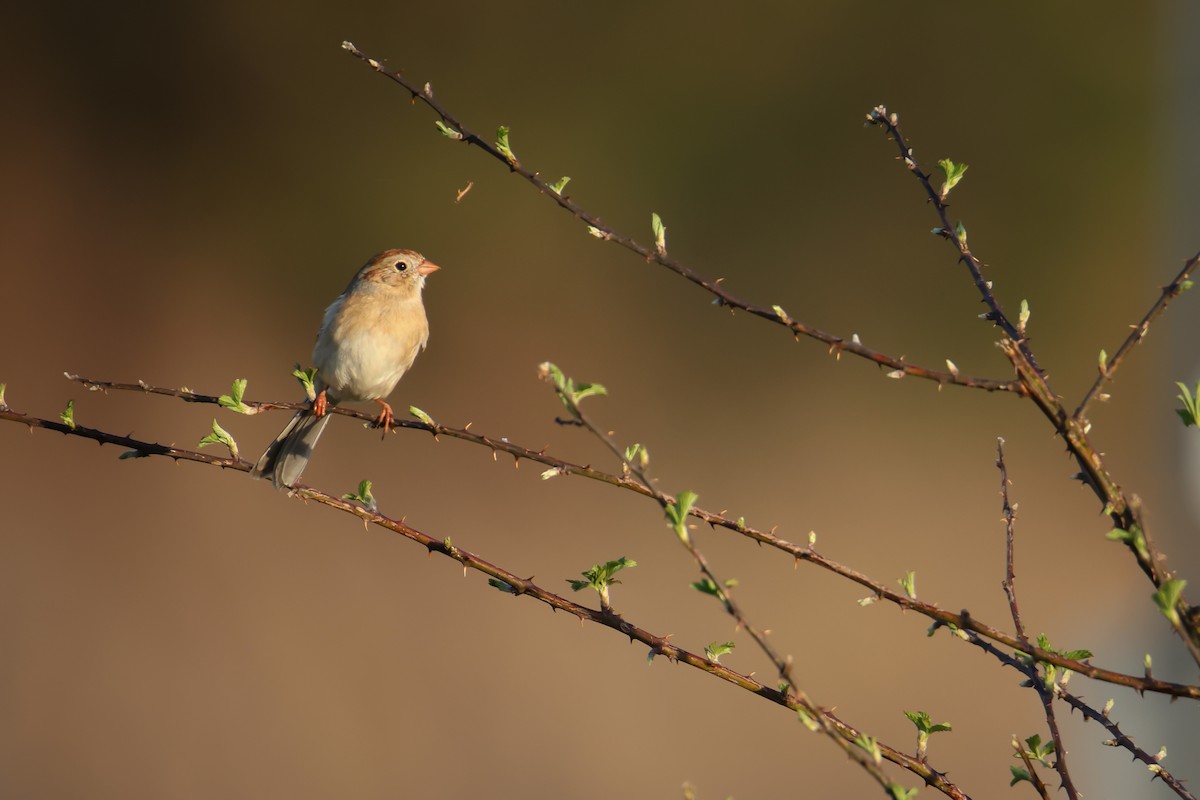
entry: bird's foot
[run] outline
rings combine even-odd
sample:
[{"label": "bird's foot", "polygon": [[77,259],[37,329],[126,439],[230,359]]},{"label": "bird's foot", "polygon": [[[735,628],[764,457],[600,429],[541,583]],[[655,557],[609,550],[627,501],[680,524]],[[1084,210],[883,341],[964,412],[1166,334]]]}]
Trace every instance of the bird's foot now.
[{"label": "bird's foot", "polygon": [[316,417],[322,417],[327,413],[329,405],[327,395],[327,390],[322,390],[315,398],[313,403],[312,410]]},{"label": "bird's foot", "polygon": [[375,399],[375,402],[379,404],[382,408],[381,412],[375,420],[375,426],[383,428],[385,436],[390,429],[394,420],[394,415],[393,410],[389,404],[381,399]]}]

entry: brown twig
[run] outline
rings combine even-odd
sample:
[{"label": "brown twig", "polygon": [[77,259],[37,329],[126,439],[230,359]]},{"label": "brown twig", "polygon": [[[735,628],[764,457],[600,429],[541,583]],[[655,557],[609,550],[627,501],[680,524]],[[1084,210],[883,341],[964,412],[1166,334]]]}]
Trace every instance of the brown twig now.
[{"label": "brown twig", "polygon": [[1073,415],[1076,420],[1084,420],[1088,406],[1098,395],[1103,386],[1112,380],[1117,369],[1126,357],[1147,335],[1151,324],[1166,308],[1170,301],[1181,294],[1191,274],[1200,262],[1200,252],[1187,260],[1175,279],[1162,289],[1159,297],[1143,317],[1140,323],[1131,327],[1132,331],[1115,354],[1107,360],[1105,367],[1099,370],[1099,374],[1095,381],[1083,397]]},{"label": "brown twig", "polygon": [[[938,213],[941,234],[957,248],[960,261],[966,265],[988,311],[984,315],[1006,334],[1001,343],[1020,377],[1014,381],[967,378],[958,374],[956,368],[943,372],[908,364],[904,359],[891,357],[791,319],[778,305],[769,309],[741,300],[724,289],[719,280],[709,280],[667,255],[665,246],[651,248],[615,231],[529,170],[465,126],[433,97],[428,85],[419,87],[399,72],[386,69],[380,61],[365,54],[350,42],[343,42],[344,49],[408,91],[414,102],[420,101],[434,111],[459,141],[478,147],[508,167],[593,230],[601,238],[612,241],[672,271],[711,293],[719,304],[742,310],[786,327],[797,337],[804,335],[826,343],[831,353],[849,352],[891,369],[892,376],[912,375],[937,382],[995,391],[1007,391],[1031,397],[1066,441],[1083,474],[1097,494],[1116,527],[1129,531],[1136,525],[1142,533],[1144,548],[1130,547],[1140,567],[1158,589],[1167,578],[1165,567],[1160,568],[1161,558],[1152,545],[1136,502],[1126,496],[1101,466],[1098,451],[1088,442],[1086,426],[1067,412],[1047,381],[1020,328],[1007,317],[982,273],[982,264],[967,245],[966,237],[951,226],[946,203],[912,156],[912,151],[899,132],[897,117],[879,106],[867,119],[886,128],[899,149],[903,162],[918,179]],[[1200,609],[1192,609],[1182,594],[1176,604],[1182,636],[1194,660],[1200,665]]]},{"label": "brown twig", "polygon": [[[1001,477],[1002,512],[1005,524],[1006,542],[1006,569],[1003,587],[1008,599],[1015,630],[1024,650],[1028,649],[1028,641],[1020,615],[1014,585],[1014,531],[1015,511],[1010,502],[1008,489],[1009,483],[1003,450],[1004,438],[997,438],[997,464]],[[1052,740],[1055,745],[1055,768],[1060,778],[1062,786],[1071,800],[1078,800],[1079,795],[1071,777],[1066,759],[1067,750],[1055,714],[1052,689],[1046,685],[1045,680],[1036,667],[1031,667],[1031,684],[1038,694],[1043,707],[1043,711]]]},{"label": "brown twig", "polygon": [[[445,540],[434,538],[406,524],[317,489],[301,485],[293,488],[291,496],[320,503],[401,535],[435,552],[458,561],[466,569],[478,571],[496,580],[512,595],[532,597],[555,610],[562,610],[579,618],[611,629],[648,646],[652,653],[695,668],[818,722],[820,729],[848,755],[852,756],[883,788],[893,784],[877,763],[857,756],[865,735],[797,691],[783,692],[698,654],[672,644],[667,636],[660,636],[633,624],[609,610],[589,608],[569,600]],[[161,456],[249,472],[252,463],[239,459],[221,459],[204,454],[28,415],[0,406],[0,419],[96,441],[101,444],[114,444],[128,448],[139,457]],[[961,800],[969,800],[969,796],[933,768],[895,749],[876,743],[880,757],[904,768],[947,796]],[[206,402],[200,396],[185,390],[155,391],[141,384],[138,389],[152,393],[186,397],[191,401]]]},{"label": "brown twig", "polygon": [[708,292],[719,305],[744,311],[773,323],[784,326],[796,337],[805,336],[825,343],[832,355],[847,352],[866,359],[891,371],[933,381],[940,386],[946,384],[986,390],[1021,393],[1021,386],[1016,382],[971,377],[959,374],[956,368],[946,371],[936,370],[908,363],[903,357],[894,357],[864,346],[854,338],[847,339],[792,319],[778,307],[768,307],[748,302],[729,292],[720,280],[706,278],[676,259],[667,255],[665,248],[651,247],[620,233],[555,189],[536,172],[530,170],[466,126],[433,96],[427,85],[420,86],[398,71],[388,70],[381,61],[367,55],[350,42],[343,42],[343,48],[379,73],[407,90],[414,101],[424,104],[438,116],[441,122],[457,132],[459,142],[479,148],[531,184],[580,221],[589,226],[599,238],[615,243],[673,272]]},{"label": "brown twig", "polygon": [[920,167],[913,155],[913,151],[900,130],[896,113],[889,114],[884,106],[878,106],[866,116],[869,123],[883,127],[899,150],[901,159],[906,167],[920,182],[941,223],[940,234],[959,252],[959,261],[966,266],[983,302],[990,309],[982,316],[1004,332],[1005,336],[1017,343],[1027,361],[1042,375],[1041,370],[1021,331],[1010,321],[994,293],[992,282],[985,279],[982,273],[982,263],[969,248],[966,235],[959,235],[949,216],[948,206],[942,194],[935,190],[929,177]]},{"label": "brown twig", "polygon": [[[1133,755],[1135,760],[1142,762],[1153,769],[1153,777],[1161,779],[1183,800],[1198,800],[1182,784],[1180,780],[1160,765],[1159,759],[1137,746],[1130,737],[1122,732],[1117,724],[1110,719],[1108,706],[1103,710],[1097,710],[1077,696],[1065,690],[1066,677],[1054,683],[1054,693],[1056,698],[1077,710],[1088,720],[1095,720],[1113,734],[1113,738],[1103,744],[1124,749]],[[970,632],[965,635],[967,640],[1002,663],[1026,675],[1031,684],[1039,683],[1042,679],[1035,667],[1026,659],[1018,658],[999,649],[993,644]],[[1022,750],[1018,750],[1040,794],[1046,796],[1043,783],[1037,777],[1028,758]],[[1059,746],[1056,741],[1056,753]]]},{"label": "brown twig", "polygon": [[[879,598],[926,616],[937,624],[968,630],[1001,644],[1029,654],[1038,661],[1061,667],[1096,680],[1126,687],[1142,693],[1148,692],[1200,701],[1200,686],[1163,681],[1151,676],[1135,676],[1104,669],[1045,650],[976,619],[965,610],[956,613],[896,591],[864,574],[821,554],[811,545],[800,545],[732,517],[693,506],[691,516],[715,528],[722,528],[787,554],[798,561],[807,562],[860,585]],[[396,419],[392,428],[409,428],[486,447],[494,454],[502,452],[512,457],[516,466],[522,459],[549,467],[560,475],[575,475],[653,498],[652,490],[630,477],[613,474],[551,456],[544,450],[534,450],[501,438],[474,433],[470,430],[415,420]],[[153,386],[141,381],[135,383],[94,380],[67,373],[69,378],[95,391],[123,390],[181,399],[187,402],[218,404],[218,397],[185,390]],[[245,404],[256,411],[305,408],[305,403],[275,402],[243,400]],[[371,414],[344,407],[335,407],[328,412],[357,419],[367,424],[375,422]],[[663,495],[673,504],[677,499],[670,495]]]},{"label": "brown twig", "polygon": [[[900,151],[900,157],[908,170],[916,177],[934,208],[941,225],[938,230],[956,248],[960,262],[966,265],[983,301],[990,310],[983,316],[1002,330],[1001,348],[1016,370],[1023,395],[1030,397],[1066,442],[1069,451],[1081,468],[1081,476],[1097,495],[1116,528],[1127,531],[1140,530],[1140,546],[1126,542],[1139,566],[1158,590],[1170,576],[1164,558],[1153,546],[1136,497],[1127,496],[1103,467],[1100,454],[1088,439],[1089,425],[1077,414],[1071,415],[1050,386],[1031,349],[1023,331],[1008,318],[994,295],[991,283],[983,278],[981,262],[968,246],[966,237],[951,226],[947,205],[919,164],[899,128],[898,117],[880,106],[867,115],[868,122],[883,127]],[[1181,593],[1176,605],[1180,635],[1194,660],[1200,666],[1200,611],[1193,610]],[[1151,311],[1151,316],[1159,313],[1173,295],[1170,285]],[[1122,357],[1144,336],[1144,331],[1127,341]],[[1181,274],[1186,277],[1194,266],[1190,261]]]}]

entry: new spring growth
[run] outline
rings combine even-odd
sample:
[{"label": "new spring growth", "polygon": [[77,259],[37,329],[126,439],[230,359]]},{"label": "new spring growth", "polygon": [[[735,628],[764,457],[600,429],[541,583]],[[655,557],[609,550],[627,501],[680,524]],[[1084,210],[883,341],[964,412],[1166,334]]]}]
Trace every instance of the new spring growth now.
[{"label": "new spring growth", "polygon": [[232,383],[231,389],[229,394],[223,394],[218,397],[218,404],[222,407],[241,414],[251,414],[256,413],[254,409],[243,402],[244,393],[248,382],[247,379],[235,379]]},{"label": "new spring growth", "polygon": [[[1182,392],[1177,397],[1184,408],[1175,409],[1185,427],[1200,427],[1200,382],[1198,382],[1194,395],[1184,383],[1180,382],[1176,384]],[[3,385],[0,383],[0,406],[3,406]]]},{"label": "new spring growth", "polygon": [[316,395],[314,383],[317,368],[304,369],[297,363],[294,367],[292,374],[298,381],[304,389],[306,396],[310,402],[315,400]]},{"label": "new spring growth", "polygon": [[212,431],[199,441],[199,447],[204,447],[215,444],[224,444],[228,449],[233,459],[238,460],[239,456],[238,446],[232,436],[219,425],[215,419],[212,421]]},{"label": "new spring growth", "polygon": [[67,405],[63,412],[61,412],[59,416],[60,420],[72,430],[75,430],[77,426],[74,419],[74,400],[69,400]]},{"label": "new spring growth", "polygon": [[962,179],[969,165],[964,164],[957,164],[949,159],[942,159],[938,162],[945,175],[945,179],[942,185],[940,193],[940,199],[944,201],[952,190]]},{"label": "new spring growth", "polygon": [[637,566],[637,561],[622,557],[618,559],[607,562],[603,565],[595,565],[587,571],[582,572],[583,580],[567,579],[573,590],[578,591],[589,587],[595,590],[599,595],[602,609],[606,611],[611,610],[610,597],[610,586],[622,582],[614,577],[621,570]]},{"label": "new spring growth", "polygon": [[519,166],[519,161],[509,146],[509,128],[502,125],[497,128],[495,147],[505,158],[512,166]]},{"label": "new spring growth", "polygon": [[579,419],[579,404],[588,397],[595,395],[607,395],[607,391],[603,385],[593,383],[575,382],[564,374],[556,365],[550,362],[544,362],[538,365],[538,375],[541,380],[551,383],[563,404],[575,419]]},{"label": "new spring growth", "polygon": [[933,724],[928,714],[923,711],[914,712],[904,711],[905,716],[917,727],[918,736],[917,759],[925,763],[929,736],[938,732],[947,732],[952,730],[951,725],[946,723]]},{"label": "new spring growth", "polygon": [[372,493],[372,481],[365,479],[359,482],[357,492],[346,493],[342,495],[342,499],[353,502],[357,502],[369,510],[373,513],[378,513],[378,504]]},{"label": "new spring growth", "polygon": [[652,213],[652,228],[655,239],[655,247],[659,255],[666,256],[667,253],[665,241],[666,233],[666,227],[657,213]]}]

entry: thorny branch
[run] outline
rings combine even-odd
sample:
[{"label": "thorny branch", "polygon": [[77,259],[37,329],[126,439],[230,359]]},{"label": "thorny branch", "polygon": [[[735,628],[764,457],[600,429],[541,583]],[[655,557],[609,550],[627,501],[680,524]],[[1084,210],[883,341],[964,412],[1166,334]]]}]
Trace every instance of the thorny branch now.
[{"label": "thorny branch", "polygon": [[753,304],[734,295],[723,286],[722,279],[712,280],[701,275],[666,253],[665,248],[651,247],[618,232],[543,180],[538,173],[527,169],[516,158],[510,158],[496,146],[471,130],[434,98],[430,85],[419,86],[399,71],[390,71],[380,61],[365,54],[350,42],[343,42],[343,48],[382,75],[408,90],[414,102],[421,102],[433,111],[441,121],[459,134],[464,144],[474,145],[506,166],[579,220],[597,231],[601,238],[619,245],[677,274],[711,294],[718,304],[733,309],[739,309],[787,328],[795,337],[806,336],[825,343],[832,354],[851,353],[901,374],[935,381],[938,385],[949,384],[993,391],[1021,393],[1019,382],[969,377],[958,373],[957,368],[941,371],[915,365],[864,346],[854,338],[846,339],[792,319],[775,308]]},{"label": "thorny branch", "polygon": [[[652,654],[664,656],[673,662],[686,664],[797,713],[810,720],[885,789],[895,785],[877,762],[858,756],[864,734],[797,691],[780,691],[712,660],[672,644],[667,636],[660,636],[627,621],[620,615],[606,609],[592,609],[567,599],[445,540],[434,538],[404,523],[311,487],[297,485],[289,496],[320,503],[401,535],[435,552],[458,561],[465,568],[480,572],[498,581],[514,596],[530,596],[555,610],[562,610],[579,618],[611,629],[648,646]],[[240,458],[216,458],[199,452],[170,447],[94,429],[24,414],[0,405],[0,419],[89,439],[102,444],[114,444],[127,448],[139,457],[161,456],[249,472],[253,464]],[[872,739],[880,758],[892,762],[919,777],[928,785],[957,800],[969,800],[969,796],[928,764]],[[182,390],[178,395],[197,402],[203,396]],[[293,404],[260,404],[260,407],[289,407]],[[171,394],[144,386],[143,390],[158,394]]]},{"label": "thorny branch", "polygon": [[[1168,682],[1149,676],[1135,676],[1103,669],[1086,662],[1069,659],[1041,648],[978,620],[965,610],[954,612],[908,596],[816,551],[814,546],[796,544],[776,535],[773,530],[762,530],[721,512],[712,512],[693,505],[690,516],[715,528],[721,528],[790,555],[798,562],[804,561],[861,585],[878,598],[921,614],[938,624],[968,630],[1006,646],[1029,654],[1038,661],[1064,668],[1093,679],[1130,688],[1141,693],[1150,692],[1200,701],[1200,686]],[[426,431],[437,437],[454,438],[491,449],[493,457],[502,452],[514,458],[514,467],[523,459],[549,467],[561,475],[576,475],[653,498],[652,490],[629,477],[613,474],[551,456],[543,449],[533,450],[505,439],[474,433],[468,428],[458,428],[415,420],[396,419],[392,427]],[[175,398],[194,403],[218,404],[218,397],[187,390],[153,386],[144,382],[126,383],[95,380],[67,373],[68,378],[94,391],[122,390]],[[254,413],[274,409],[299,409],[307,406],[301,403],[242,400]],[[334,407],[328,411],[370,423],[375,420],[370,414],[345,407]],[[671,504],[675,497],[664,495]],[[228,460],[206,458],[215,462]]]},{"label": "thorny branch", "polygon": [[[807,336],[826,343],[833,354],[849,352],[891,369],[891,376],[911,375],[936,382],[1006,392],[1030,397],[1063,438],[1081,469],[1078,477],[1094,490],[1117,529],[1139,532],[1140,546],[1128,545],[1139,566],[1157,589],[1171,577],[1150,539],[1136,496],[1127,496],[1102,466],[1099,452],[1087,438],[1088,424],[1070,414],[1050,387],[1024,336],[1006,315],[982,273],[982,264],[950,223],[948,207],[912,155],[912,151],[898,129],[898,118],[881,106],[868,115],[869,122],[883,126],[896,143],[905,165],[919,180],[940,218],[942,235],[956,247],[989,311],[984,315],[1005,333],[1001,346],[1017,373],[1017,380],[1004,381],[963,377],[954,369],[944,372],[909,364],[902,358],[892,357],[792,319],[778,307],[767,308],[740,299],[725,289],[720,280],[710,280],[667,255],[665,247],[649,247],[616,231],[522,165],[518,159],[474,133],[436,99],[429,84],[419,87],[399,71],[392,71],[347,40],[342,47],[380,74],[407,89],[414,102],[424,103],[465,144],[474,145],[509,168],[608,241],[612,241],[673,272],[708,291],[720,305],[744,311],[788,328],[795,337]],[[1181,594],[1177,606],[1182,637],[1196,663],[1200,665],[1200,607],[1193,609]]]},{"label": "thorny branch", "polygon": [[[899,128],[898,116],[880,105],[866,116],[869,123],[883,127],[899,150],[901,161],[919,182],[938,216],[941,234],[957,249],[960,262],[966,265],[988,311],[984,316],[1004,333],[1000,345],[1016,371],[1023,395],[1030,397],[1066,443],[1067,448],[1081,468],[1078,478],[1094,490],[1117,529],[1137,533],[1126,542],[1139,566],[1158,590],[1171,576],[1165,565],[1166,559],[1153,545],[1136,495],[1127,495],[1103,467],[1101,455],[1088,438],[1089,426],[1085,420],[1068,412],[1061,399],[1051,388],[1023,334],[1007,317],[992,290],[992,283],[983,278],[981,262],[968,246],[966,236],[950,223],[947,204],[920,166]],[[1200,666],[1200,608],[1193,609],[1181,594],[1175,607],[1180,621],[1177,628],[1194,661]],[[1185,279],[1200,258],[1199,252],[1189,260],[1176,283],[1170,284],[1145,318],[1145,325],[1163,309],[1169,299],[1180,291],[1177,285]],[[1140,335],[1127,341],[1127,353],[1145,333],[1140,327]]]},{"label": "thorny branch", "polygon": [[1116,353],[1107,360],[1107,364],[1099,370],[1099,374],[1091,388],[1087,391],[1073,415],[1075,419],[1084,422],[1086,427],[1086,412],[1089,405],[1099,394],[1104,385],[1112,380],[1117,369],[1132,349],[1142,342],[1148,333],[1151,324],[1166,308],[1170,301],[1181,294],[1200,260],[1200,252],[1187,260],[1175,279],[1162,289],[1160,296],[1147,312],[1139,324],[1131,326],[1132,331]]},{"label": "thorny branch", "polygon": [[[1028,641],[1020,615],[1014,585],[1014,532],[1015,510],[1009,499],[1009,480],[1004,459],[1003,438],[998,438],[997,443],[997,464],[1001,477],[1002,512],[1005,524],[1006,544],[1006,569],[1003,587],[1008,598],[1011,613],[1017,635],[1022,644],[1028,647]],[[1066,760],[1067,750],[1057,720],[1054,708],[1054,698],[1051,690],[1039,674],[1036,667],[1030,666],[1032,677],[1031,684],[1039,696],[1050,733],[1055,746],[1055,769],[1058,773],[1063,787],[1071,800],[1078,800],[1079,794],[1073,783]]]},{"label": "thorny branch", "polygon": [[[1082,714],[1085,719],[1096,721],[1112,734],[1112,738],[1102,743],[1108,746],[1119,747],[1131,753],[1135,759],[1146,764],[1153,773],[1152,778],[1161,778],[1182,800],[1198,800],[1195,796],[1184,787],[1179,779],[1161,766],[1159,758],[1150,754],[1136,745],[1131,737],[1123,733],[1117,724],[1109,718],[1111,703],[1102,710],[1097,710],[1086,703],[1078,696],[1066,691],[1065,684],[1067,680],[1066,675],[1054,682],[1053,688],[1054,696]],[[1005,652],[972,632],[963,634],[966,640],[1004,664],[1023,673],[1031,683],[1039,683],[1043,679],[1034,665],[1021,658]],[[1028,759],[1023,756],[1023,760],[1031,775],[1035,775]],[[1040,780],[1035,780],[1035,787],[1041,785]]]}]

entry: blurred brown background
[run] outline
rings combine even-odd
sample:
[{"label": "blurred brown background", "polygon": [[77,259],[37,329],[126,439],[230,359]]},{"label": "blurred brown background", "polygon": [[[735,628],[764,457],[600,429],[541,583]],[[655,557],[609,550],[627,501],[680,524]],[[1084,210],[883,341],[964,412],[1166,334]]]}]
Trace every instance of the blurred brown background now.
[{"label": "blurred brown background", "polygon": [[[1018,585],[1028,626],[1064,648],[1091,647],[1105,666],[1136,672],[1151,651],[1159,676],[1194,681],[1134,568],[1036,410],[1014,398],[885,379],[874,367],[713,307],[698,289],[586,234],[583,227],[486,157],[437,136],[431,114],[338,47],[344,38],[422,81],[478,132],[508,124],[517,154],[615,227],[649,241],[651,210],[664,216],[671,253],[753,301],[784,306],[795,318],[932,367],[951,357],[966,374],[1008,376],[971,284],[929,229],[936,221],[881,133],[861,124],[876,103],[896,111],[927,170],[945,156],[971,165],[953,200],[1008,309],[1030,299],[1034,343],[1057,389],[1073,403],[1182,260],[1200,245],[1189,204],[1190,44],[1197,30],[1182,2],[1126,5],[787,3],[600,6],[557,3],[292,5],[189,3],[8,5],[0,34],[5,111],[0,119],[0,375],[13,408],[53,418],[72,397],[80,423],[192,448],[216,411],[136,394],[93,395],[62,379],[62,371],[219,393],[244,376],[252,399],[298,399],[290,365],[307,361],[320,314],[364,259],[383,247],[414,247],[445,267],[427,286],[431,346],[391,399],[447,422],[612,468],[593,441],[552,424],[559,404],[534,374],[543,359],[610,389],[591,409],[624,442],[646,442],[663,489],[699,491],[700,501],[800,542],[815,529],[820,550],[887,583],[915,569],[920,596],[1007,628],[995,439],[1004,435],[1019,518]],[[626,643],[613,633],[505,596],[423,549],[235,474],[157,459],[117,462],[118,449],[0,425],[0,796],[17,798],[410,797],[676,798],[685,779],[704,797],[879,796],[867,779],[781,709]],[[614,597],[625,616],[692,649],[732,637],[740,645],[724,662],[766,677],[769,667],[710,601],[686,587],[695,575],[652,503],[575,478],[545,481],[477,447],[404,432],[388,441],[335,420],[304,480],[337,493],[373,478],[383,511],[556,589],[591,564],[624,555],[639,560]],[[931,759],[977,798],[1006,791],[1010,737],[1044,730],[1036,701],[1008,670],[891,606],[857,607],[862,589],[719,533],[696,534],[757,625],[771,628],[810,695],[892,746],[913,747],[905,710],[923,709],[956,729],[932,742]],[[1158,544],[1185,577],[1200,567],[1195,521],[1185,510],[1173,381],[1194,379],[1195,298],[1187,297],[1120,373],[1111,403],[1091,415],[1112,472],[1144,499]],[[1144,748],[1170,742],[1169,768],[1196,779],[1195,709],[1076,680],[1074,687],[1099,706],[1109,695]],[[1076,716],[1064,723],[1081,788],[1166,795]],[[284,414],[240,417],[216,414],[251,457],[284,425]]]}]

